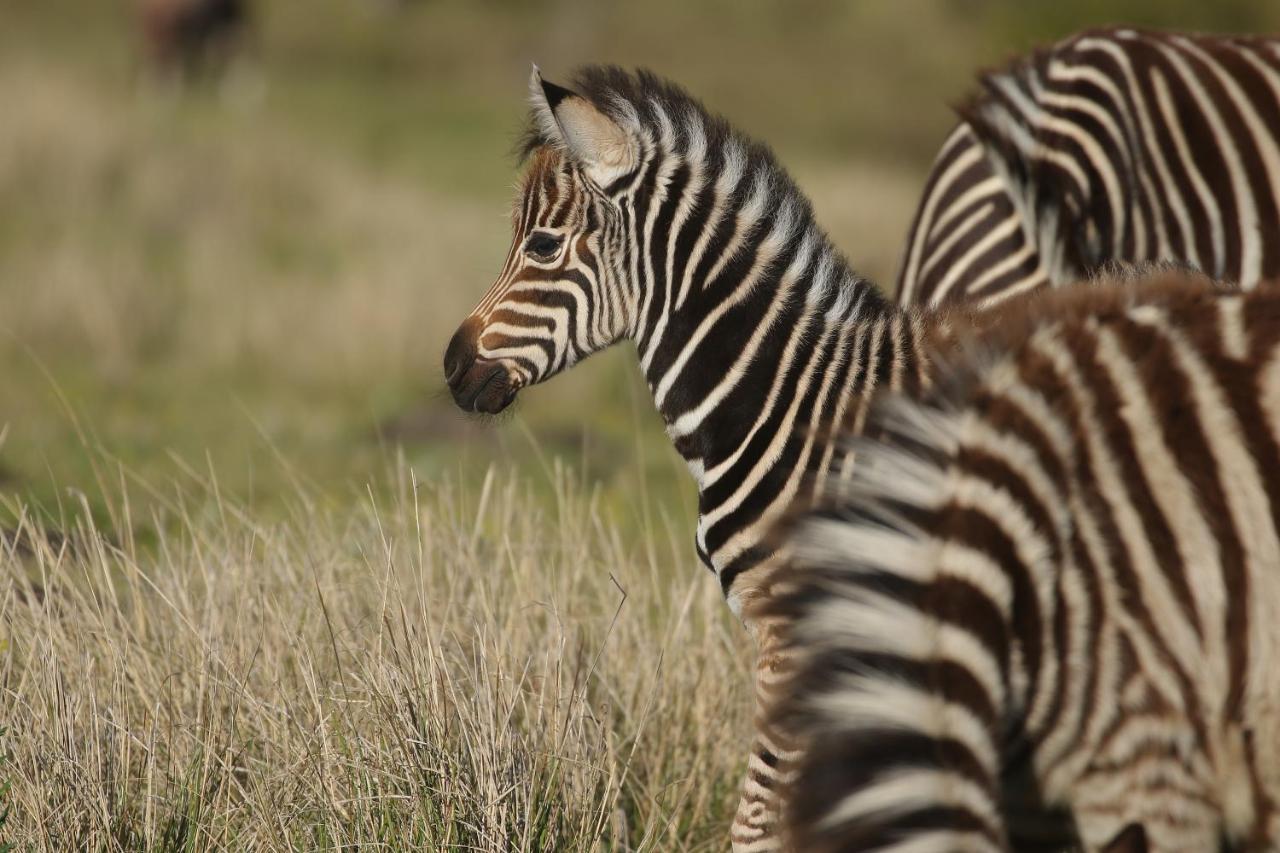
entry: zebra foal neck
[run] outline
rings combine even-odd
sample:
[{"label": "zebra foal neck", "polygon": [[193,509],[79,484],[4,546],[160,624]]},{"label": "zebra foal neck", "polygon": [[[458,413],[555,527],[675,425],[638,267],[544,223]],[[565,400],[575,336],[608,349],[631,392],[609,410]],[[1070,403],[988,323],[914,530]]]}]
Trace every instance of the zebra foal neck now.
[{"label": "zebra foal neck", "polygon": [[876,400],[868,418],[878,440],[861,442],[854,479],[793,531],[782,599],[767,614],[787,620],[800,666],[776,710],[777,725],[808,739],[787,807],[795,850],[1016,850],[1008,821],[1019,808],[1065,808],[1088,851],[1139,841],[1150,851],[1215,851],[1222,837],[1259,851],[1280,846],[1280,636],[1274,622],[1280,597],[1280,290],[1263,287],[1247,294],[1168,272],[1141,281],[1053,292],[995,310],[985,332],[965,333],[928,394]]},{"label": "zebra foal neck", "polygon": [[890,304],[874,285],[857,275],[815,221],[810,204],[767,148],[733,129],[681,89],[651,74],[588,66],[566,88],[544,82],[536,71],[532,85],[535,106],[525,150],[527,162],[514,222],[514,240],[503,272],[452,341],[444,364],[455,398],[463,407],[492,412],[505,406],[524,389],[623,339],[634,343],[654,404],[699,487],[698,554],[716,572],[731,603],[736,603],[773,552],[763,540],[775,520],[795,502],[807,500],[828,478],[847,476],[851,461],[829,437],[857,424],[865,402],[879,386],[908,387],[919,378],[918,316]]}]

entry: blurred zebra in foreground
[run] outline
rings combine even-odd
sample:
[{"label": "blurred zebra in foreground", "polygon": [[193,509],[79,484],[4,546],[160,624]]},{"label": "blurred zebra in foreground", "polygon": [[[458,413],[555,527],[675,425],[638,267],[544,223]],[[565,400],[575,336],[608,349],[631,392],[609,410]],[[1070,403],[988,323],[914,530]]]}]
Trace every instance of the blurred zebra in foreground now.
[{"label": "blurred zebra in foreground", "polygon": [[917,210],[900,267],[897,296],[900,304],[934,305],[972,298],[985,306],[1036,287],[1074,282],[1110,261],[1176,260],[1249,289],[1261,279],[1280,275],[1280,39],[1210,36],[1114,29],[1081,33],[981,77],[982,92],[959,109],[962,119],[939,152]]},{"label": "blurred zebra in foreground", "polygon": [[1042,831],[1047,807],[1067,809],[1086,851],[1280,850],[1280,479],[1280,292],[1220,290],[1185,275],[1161,274],[1137,284],[1082,285],[1007,303],[985,314],[986,333],[952,322],[932,390],[913,399],[887,396],[873,403],[853,479],[788,534],[792,557],[766,615],[789,623],[798,670],[782,692],[777,721],[808,740],[786,795],[790,845],[801,851],[999,851],[1024,848],[1011,837],[1016,823]]}]

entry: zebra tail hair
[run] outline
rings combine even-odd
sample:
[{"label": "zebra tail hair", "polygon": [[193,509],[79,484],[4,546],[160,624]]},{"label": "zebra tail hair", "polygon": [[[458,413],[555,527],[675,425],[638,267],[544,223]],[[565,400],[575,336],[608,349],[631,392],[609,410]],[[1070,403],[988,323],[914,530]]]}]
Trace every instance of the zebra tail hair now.
[{"label": "zebra tail hair", "polygon": [[852,482],[828,495],[821,508],[785,521],[777,537],[789,556],[776,577],[773,596],[760,606],[762,617],[777,620],[793,662],[790,679],[771,715],[771,725],[798,737],[802,758],[788,773],[783,820],[788,849],[820,851],[877,850],[909,842],[912,851],[1005,850],[1008,842],[999,804],[999,707],[976,701],[974,680],[954,658],[939,659],[940,623],[929,607],[941,546],[925,533],[924,521],[938,506],[947,474],[946,460],[955,448],[955,410],[947,404],[961,377],[944,378],[929,404],[894,397],[876,406],[867,438],[854,440],[857,464]]}]

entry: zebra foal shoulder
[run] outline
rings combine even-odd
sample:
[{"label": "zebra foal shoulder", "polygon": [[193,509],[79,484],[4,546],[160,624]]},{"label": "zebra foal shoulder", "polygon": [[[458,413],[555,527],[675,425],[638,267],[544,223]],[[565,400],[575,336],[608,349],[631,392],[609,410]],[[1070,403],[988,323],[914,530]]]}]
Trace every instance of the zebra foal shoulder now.
[{"label": "zebra foal shoulder", "polygon": [[1109,261],[1177,261],[1250,288],[1260,280],[1280,275],[1280,39],[1109,29],[1081,33],[981,76],[979,92],[960,107],[961,121],[938,154],[914,220],[899,271],[898,299],[901,304],[937,304],[969,298],[987,306],[1039,286],[1069,284]]},{"label": "zebra foal shoulder", "polygon": [[786,620],[799,664],[775,710],[775,722],[807,739],[785,799],[794,850],[1002,851],[1016,848],[1012,821],[1065,809],[1085,850],[1206,851],[1226,839],[1252,851],[1280,846],[1280,676],[1273,668],[1280,646],[1274,619],[1280,592],[1280,294],[1266,287],[1246,294],[1164,272],[1145,281],[1055,292],[1000,309],[994,331],[974,333],[923,399],[878,399],[869,418],[878,441],[856,445],[859,463],[850,485],[792,528],[785,543],[793,555],[768,614]]}]

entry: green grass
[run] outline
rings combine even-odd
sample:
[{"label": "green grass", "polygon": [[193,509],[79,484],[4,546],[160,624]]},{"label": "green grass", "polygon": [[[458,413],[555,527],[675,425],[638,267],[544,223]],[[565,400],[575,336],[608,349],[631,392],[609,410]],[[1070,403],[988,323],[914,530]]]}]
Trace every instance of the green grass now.
[{"label": "green grass", "polygon": [[[646,479],[687,508],[691,498],[624,355],[613,352],[578,375],[563,378],[494,427],[464,419],[442,393],[438,362],[449,330],[484,286],[508,238],[504,217],[508,164],[500,149],[489,166],[496,189],[486,201],[423,185],[416,176],[389,174],[335,136],[318,136],[306,114],[230,106],[209,92],[180,99],[123,75],[90,76],[81,56],[60,65],[25,49],[0,58],[0,88],[16,107],[0,134],[0,353],[6,365],[0,421],[10,429],[0,468],[0,488],[48,510],[57,507],[67,484],[88,492],[93,507],[102,503],[90,463],[109,459],[151,482],[181,475],[181,465],[217,467],[230,491],[269,511],[293,490],[296,471],[331,496],[360,493],[377,466],[400,451],[428,477],[448,472],[476,478],[494,461],[536,474],[547,463],[531,451],[530,436],[549,454],[584,461],[593,478],[616,482],[620,504],[635,488],[634,467],[619,465],[642,435]],[[576,397],[601,413],[589,426],[558,403]]]},{"label": "green grass", "polygon": [[[607,500],[625,508],[641,480],[689,517],[693,495],[654,418],[625,347],[527,394],[518,414],[488,428],[460,417],[441,393],[438,361],[448,334],[489,282],[509,239],[505,215],[514,174],[509,148],[522,122],[528,61],[537,59],[552,78],[586,59],[648,64],[682,80],[735,121],[774,143],[815,200],[820,218],[864,274],[891,282],[903,231],[929,158],[952,120],[946,104],[967,90],[970,68],[1068,28],[1066,12],[1033,16],[1016,4],[836,4],[662,4],[657,7],[431,2],[392,12],[373,1],[262,5],[251,56],[226,82],[179,94],[146,78],[129,16],[110,5],[55,0],[7,6],[0,41],[0,95],[8,106],[0,137],[0,416],[10,433],[0,464],[0,488],[45,509],[57,508],[63,487],[93,483],[91,460],[106,456],[152,483],[181,476],[181,465],[216,468],[230,491],[268,512],[288,496],[299,470],[329,495],[361,493],[372,469],[400,451],[428,477],[448,472],[475,479],[491,461],[536,475],[543,467],[527,437],[604,485]],[[1279,14],[1233,2],[1212,13],[1185,5],[1167,11],[1197,25],[1265,26]],[[1082,4],[1074,21],[1159,21],[1161,7],[1135,0],[1123,7]],[[635,450],[644,455],[640,467],[618,463]]]}]

